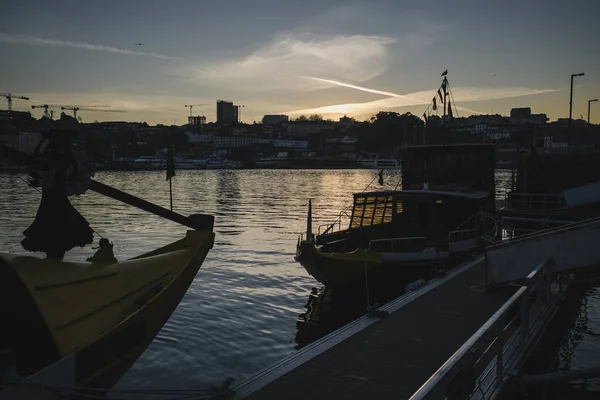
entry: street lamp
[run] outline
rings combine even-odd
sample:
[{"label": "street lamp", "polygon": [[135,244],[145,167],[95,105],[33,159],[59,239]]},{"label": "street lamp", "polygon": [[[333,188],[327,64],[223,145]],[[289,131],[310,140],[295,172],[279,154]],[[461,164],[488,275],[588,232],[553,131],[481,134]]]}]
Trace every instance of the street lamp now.
[{"label": "street lamp", "polygon": [[600,100],[597,98],[595,99],[588,100],[588,114],[587,121],[589,125],[590,123],[590,106],[592,102],[596,102]]},{"label": "street lamp", "polygon": [[576,77],[583,76],[586,74],[582,73],[577,73],[579,74],[571,74],[570,94],[570,100],[569,119],[569,130],[571,126],[572,114],[572,109],[573,89],[573,78]]},{"label": "street lamp", "polygon": [[568,126],[568,151],[570,154],[571,136],[572,113],[572,109],[573,87],[573,78],[576,77],[583,76],[586,74],[582,73],[577,73],[579,74],[571,74],[570,91],[569,115]]}]

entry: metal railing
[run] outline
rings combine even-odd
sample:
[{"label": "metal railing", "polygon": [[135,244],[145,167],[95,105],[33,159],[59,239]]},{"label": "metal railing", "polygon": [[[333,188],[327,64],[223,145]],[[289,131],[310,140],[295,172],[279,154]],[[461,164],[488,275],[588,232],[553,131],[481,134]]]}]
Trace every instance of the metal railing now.
[{"label": "metal railing", "polygon": [[479,238],[478,237],[478,233],[477,229],[468,229],[464,230],[458,230],[449,232],[449,243],[457,242],[462,241]]},{"label": "metal railing", "polygon": [[458,399],[491,399],[500,393],[510,379],[514,371],[521,367],[533,345],[543,332],[544,328],[556,309],[563,291],[562,285],[552,283],[553,277],[552,273],[555,263],[551,258],[540,264],[525,280],[523,284],[501,308],[432,375],[409,400]]},{"label": "metal railing", "polygon": [[564,196],[561,194],[540,194],[520,193],[508,192],[506,195],[505,202],[506,208],[511,209],[545,211],[560,209],[566,207]]},{"label": "metal railing", "polygon": [[405,238],[377,239],[369,241],[369,248],[375,251],[396,253],[407,252],[422,252],[428,245],[426,237],[407,237]]},{"label": "metal railing", "polygon": [[349,221],[352,215],[348,214],[348,210],[342,210],[338,215],[335,220],[331,223],[324,224],[320,224],[317,229],[317,236],[319,236],[328,233],[332,233],[336,232],[335,229],[336,225],[338,227],[337,232],[342,230],[341,226],[344,215]]}]

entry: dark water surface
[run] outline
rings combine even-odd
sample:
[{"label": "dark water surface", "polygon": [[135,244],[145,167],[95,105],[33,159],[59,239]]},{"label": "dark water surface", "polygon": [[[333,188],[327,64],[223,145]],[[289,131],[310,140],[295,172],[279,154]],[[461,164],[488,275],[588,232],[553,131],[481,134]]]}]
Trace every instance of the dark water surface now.
[{"label": "dark water surface", "polygon": [[[313,231],[322,223],[330,222],[351,203],[351,194],[365,189],[378,190],[376,171],[362,170],[211,170],[207,171],[178,171],[173,181],[174,210],[185,215],[201,212],[215,215],[215,245],[180,305],[149,348],[116,386],[123,388],[203,389],[211,385],[218,385],[228,376],[239,382],[293,352],[297,346],[307,344],[355,315],[351,312],[339,314],[336,320],[322,320],[315,309],[321,286],[293,259],[298,235],[306,229],[307,198],[313,198]],[[128,258],[181,238],[186,228],[89,191],[81,197],[72,198],[72,203],[88,220],[94,229],[114,243],[117,259]],[[20,245],[22,232],[32,222],[41,195],[23,182],[24,174],[0,174],[0,252],[27,253]],[[169,207],[169,194],[164,172],[100,172],[95,179],[165,207]],[[588,334],[572,346],[569,362],[572,367],[594,362],[585,355],[593,350],[596,356],[600,350],[600,293],[597,288],[586,297]],[[83,260],[95,251],[88,248],[71,251],[66,258]],[[395,189],[400,179],[399,173],[387,172],[384,188]],[[508,174],[499,174],[501,185],[507,184]]]}]

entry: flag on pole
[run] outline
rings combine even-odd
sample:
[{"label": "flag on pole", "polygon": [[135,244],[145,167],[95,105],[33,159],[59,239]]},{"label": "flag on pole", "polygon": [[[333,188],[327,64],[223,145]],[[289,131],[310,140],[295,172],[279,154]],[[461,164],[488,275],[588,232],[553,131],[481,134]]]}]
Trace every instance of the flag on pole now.
[{"label": "flag on pole", "polygon": [[425,125],[427,125],[427,121],[428,122],[426,113],[424,113],[423,116],[425,123]]},{"label": "flag on pole", "polygon": [[167,152],[166,162],[167,162],[166,180],[170,180],[174,175],[175,177],[175,168],[173,156],[173,152],[171,148],[169,148]]},{"label": "flag on pole", "polygon": [[437,89],[439,90],[437,92],[441,103],[444,103],[444,100],[442,94],[441,89]]},{"label": "flag on pole", "polygon": [[437,110],[437,106],[436,97],[434,97],[432,101],[433,105],[433,109],[434,111]]},{"label": "flag on pole", "polygon": [[378,181],[380,186],[383,186],[384,182],[383,178],[383,174],[384,170],[382,169],[379,173],[379,179]]}]

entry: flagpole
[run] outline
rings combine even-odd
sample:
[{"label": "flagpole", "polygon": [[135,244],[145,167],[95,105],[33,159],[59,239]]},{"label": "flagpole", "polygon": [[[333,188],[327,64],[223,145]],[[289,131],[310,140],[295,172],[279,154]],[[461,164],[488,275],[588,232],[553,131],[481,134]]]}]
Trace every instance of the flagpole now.
[{"label": "flagpole", "polygon": [[173,206],[172,189],[172,180],[170,177],[169,182],[170,200],[170,210],[173,211]]}]

